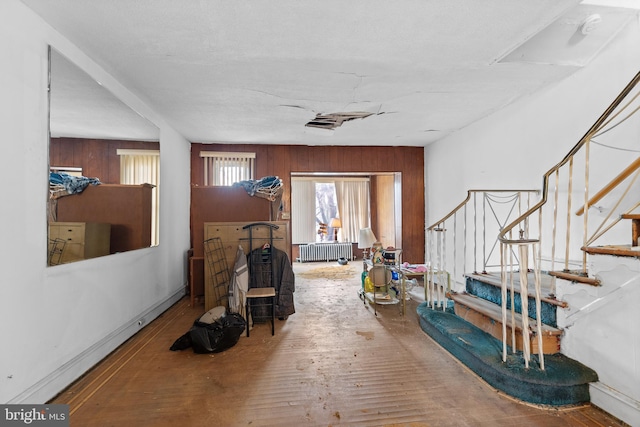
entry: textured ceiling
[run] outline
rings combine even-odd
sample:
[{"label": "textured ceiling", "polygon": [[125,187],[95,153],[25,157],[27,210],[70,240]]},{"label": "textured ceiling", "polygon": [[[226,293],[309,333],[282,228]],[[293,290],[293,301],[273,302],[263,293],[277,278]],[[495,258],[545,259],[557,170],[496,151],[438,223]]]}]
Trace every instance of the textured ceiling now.
[{"label": "textured ceiling", "polygon": [[[305,0],[237,1],[193,0],[21,0],[121,82],[147,102],[191,142],[326,145],[427,145],[488,115],[522,97],[561,80],[589,62],[638,11],[580,4],[578,0],[458,0],[452,1],[402,0],[396,1],[362,0],[313,2]],[[370,112],[367,118],[351,120],[333,130],[305,127],[317,114]],[[580,31],[583,20],[596,12],[602,18],[601,24],[586,36]],[[52,113],[52,117],[78,117],[79,112]],[[67,93],[67,100],[85,95]],[[94,120],[92,128],[98,133],[100,125]]]}]

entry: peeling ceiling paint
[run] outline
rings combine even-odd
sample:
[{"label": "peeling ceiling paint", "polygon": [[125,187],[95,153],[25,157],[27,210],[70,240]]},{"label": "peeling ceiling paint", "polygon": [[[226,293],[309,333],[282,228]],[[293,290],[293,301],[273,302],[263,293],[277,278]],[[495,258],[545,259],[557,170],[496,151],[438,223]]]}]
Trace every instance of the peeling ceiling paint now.
[{"label": "peeling ceiling paint", "polygon": [[[429,2],[422,0],[355,0],[345,1],[273,0],[268,2],[203,0],[20,0],[148,104],[189,141],[200,142],[321,145],[390,145],[423,146],[445,137],[537,91],[554,84],[588,64],[628,21],[637,22],[638,10],[607,7],[596,4],[581,5],[579,0],[470,0]],[[349,125],[315,132],[305,124],[332,112],[372,112],[366,120],[350,120]],[[591,33],[579,35],[577,15],[596,12],[603,20]]]}]

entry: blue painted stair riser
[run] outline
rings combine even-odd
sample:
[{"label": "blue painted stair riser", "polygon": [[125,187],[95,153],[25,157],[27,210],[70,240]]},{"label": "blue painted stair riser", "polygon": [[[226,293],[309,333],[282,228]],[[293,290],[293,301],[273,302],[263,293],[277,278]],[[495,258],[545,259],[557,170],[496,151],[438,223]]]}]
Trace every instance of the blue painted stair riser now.
[{"label": "blue painted stair riser", "polygon": [[[502,304],[501,288],[488,284],[467,276],[466,283],[466,292],[470,294],[494,303],[498,305]],[[541,319],[543,323],[557,328],[556,306],[543,301],[541,303]],[[528,316],[536,320],[535,298],[528,297]],[[514,298],[516,312],[521,313],[522,307],[522,303],[520,293],[516,291]],[[511,297],[509,291],[507,294],[507,307],[511,309]]]}]

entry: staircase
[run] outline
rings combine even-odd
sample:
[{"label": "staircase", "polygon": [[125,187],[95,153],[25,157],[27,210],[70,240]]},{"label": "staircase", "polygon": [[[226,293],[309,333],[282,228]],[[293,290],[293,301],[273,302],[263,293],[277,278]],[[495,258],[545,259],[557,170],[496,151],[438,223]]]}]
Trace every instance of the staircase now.
[{"label": "staircase", "polygon": [[[592,403],[631,425],[640,425],[640,320],[637,309],[640,297],[640,156],[629,164],[628,152],[614,153],[616,138],[610,130],[622,131],[620,125],[631,123],[631,135],[638,132],[629,118],[640,110],[640,76],[639,72],[583,137],[560,162],[544,174],[542,190],[469,190],[467,198],[443,218],[427,228],[427,300],[417,308],[421,328],[480,377],[499,391],[529,403],[558,406]],[[591,139],[602,147],[613,148],[603,164],[598,166],[599,157],[590,158]],[[591,170],[599,170],[599,179],[621,170],[610,182],[595,182]],[[589,187],[593,185],[601,189],[592,196]]]},{"label": "staircase", "polygon": [[[466,277],[466,291],[461,293],[451,292],[448,297],[454,302],[454,313],[463,319],[474,324],[485,332],[497,339],[502,339],[502,305],[500,276],[488,274],[473,274]],[[556,307],[566,305],[554,298],[545,298],[541,301],[542,341],[543,354],[554,354],[560,352],[560,338],[563,332],[557,327],[556,316]],[[511,345],[518,351],[523,351],[524,345],[522,337],[522,304],[519,286],[516,286],[517,291],[514,290],[514,304],[511,300],[511,296],[507,295],[506,305],[508,310],[514,309],[513,316],[508,315],[506,321],[507,330],[514,331],[515,345]],[[536,325],[536,319],[534,295],[528,295],[529,302],[528,307],[529,325]],[[529,344],[532,353],[539,353],[537,332],[535,328],[530,327]],[[550,286],[544,286],[548,290]]]},{"label": "staircase", "polygon": [[[508,395],[529,403],[553,406],[572,406],[595,401],[601,407],[616,409],[610,411],[624,420],[634,420],[639,418],[638,402],[627,395],[634,395],[624,389],[621,393],[602,383],[594,367],[606,377],[620,375],[620,367],[634,362],[628,355],[638,352],[632,328],[630,338],[625,331],[629,325],[635,325],[636,308],[640,301],[640,245],[607,245],[582,248],[590,257],[591,275],[585,275],[579,271],[559,271],[540,274],[540,309],[536,310],[535,293],[527,289],[528,347],[532,355],[531,364],[525,367],[522,312],[523,306],[519,275],[513,275],[513,294],[506,292],[507,316],[503,322],[502,303],[502,276],[497,272],[468,273],[464,275],[464,289],[457,291],[449,288],[448,280],[438,281],[439,274],[432,275],[434,288],[429,290],[435,298],[438,294],[434,289],[439,287],[446,291],[446,299],[426,301],[417,308],[420,324],[424,331],[490,385]],[[509,335],[508,354],[506,360],[502,359],[503,324]],[[632,221],[631,240],[638,243],[636,215],[625,215],[625,219]],[[593,341],[592,335],[606,335],[609,342],[603,348],[598,341]],[[538,338],[536,314],[540,313],[542,336]],[[589,362],[589,367],[570,356],[575,353]],[[527,284],[535,281],[533,272],[527,271]],[[544,370],[540,365],[540,359],[534,355],[544,354]],[[626,341],[631,347],[626,351],[620,352]],[[568,338],[570,343],[563,348],[562,341]],[[629,387],[635,387],[635,381],[632,377]]]},{"label": "staircase", "polygon": [[[508,348],[507,361],[502,361],[502,321],[500,277],[491,273],[475,274],[466,275],[466,289],[462,292],[450,291],[447,295],[449,302],[441,307],[431,308],[427,301],[418,307],[420,323],[423,330],[490,385],[498,390],[523,401],[539,405],[562,406],[583,404],[590,401],[589,384],[598,380],[596,372],[588,367],[560,353],[560,342],[563,331],[556,326],[557,310],[567,305],[551,297],[546,297],[542,303],[541,318],[543,335],[539,341],[535,328],[530,327],[529,347],[534,355],[539,352],[538,342],[542,342],[542,348],[545,355],[545,370],[540,368],[538,359],[534,356],[533,362],[526,368],[523,360],[522,305],[519,287],[514,287],[513,312],[507,316],[506,329],[512,332],[512,344]],[[534,297],[527,294],[529,310],[529,325],[536,325]],[[511,312],[511,295],[507,294],[507,306]],[[550,276],[545,276],[547,285],[550,281]]]},{"label": "staircase", "polygon": [[504,363],[501,358],[501,344],[499,340],[449,311],[434,310],[424,303],[417,308],[421,329],[486,382],[497,390],[519,400],[533,404],[558,407],[582,404],[590,401],[589,384],[597,380],[596,373],[584,365],[558,352],[545,358],[546,370],[541,370],[535,365],[525,369],[521,352],[509,353]]}]

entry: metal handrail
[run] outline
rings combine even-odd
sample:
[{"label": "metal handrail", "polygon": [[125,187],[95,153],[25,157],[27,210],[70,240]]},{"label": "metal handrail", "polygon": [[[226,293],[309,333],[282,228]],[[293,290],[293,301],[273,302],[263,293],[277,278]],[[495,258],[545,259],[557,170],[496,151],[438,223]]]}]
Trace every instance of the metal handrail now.
[{"label": "metal handrail", "polygon": [[539,202],[532,207],[509,224],[503,228],[499,235],[499,240],[504,243],[517,243],[506,238],[506,235],[525,219],[531,216],[543,206],[547,201],[549,178],[551,174],[557,172],[563,166],[573,159],[575,155],[591,138],[601,127],[606,120],[622,101],[640,81],[640,72],[638,72],[628,85],[624,89],[609,106],[605,111],[591,127],[580,140],[561,161],[544,174],[542,186],[542,197]]}]

